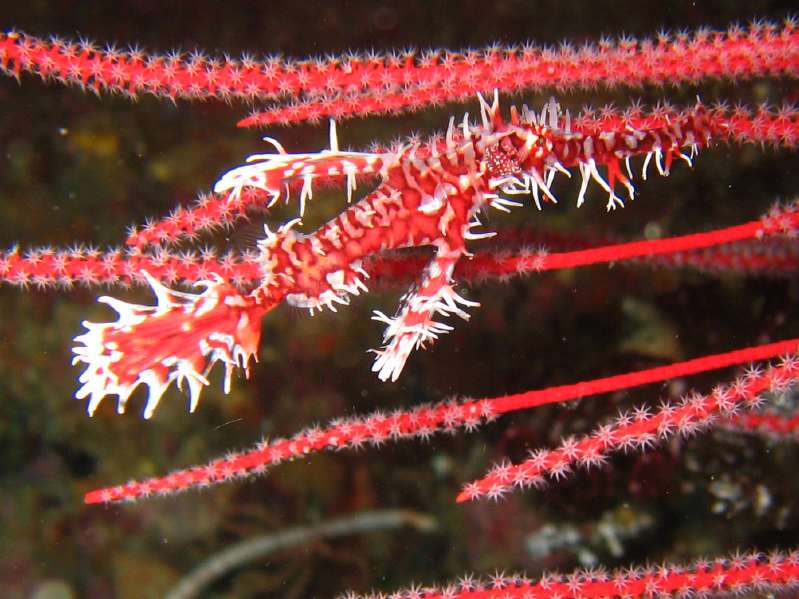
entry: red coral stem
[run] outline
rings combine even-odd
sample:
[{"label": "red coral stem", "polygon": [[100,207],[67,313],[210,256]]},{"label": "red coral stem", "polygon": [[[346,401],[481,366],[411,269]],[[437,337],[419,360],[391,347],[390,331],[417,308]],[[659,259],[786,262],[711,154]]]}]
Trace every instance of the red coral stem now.
[{"label": "red coral stem", "polygon": [[413,437],[429,438],[434,433],[462,427],[471,430],[500,414],[556,402],[569,401],[590,395],[618,390],[748,362],[762,360],[799,349],[799,338],[737,350],[630,373],[490,399],[470,400],[462,402],[446,401],[430,406],[423,406],[407,412],[395,412],[390,415],[376,413],[362,418],[336,420],[323,429],[315,428],[300,433],[289,439],[277,439],[270,442],[265,441],[251,450],[214,461],[208,464],[174,472],[166,476],[92,491],[85,495],[84,501],[89,504],[131,500],[155,494],[166,494],[225,481],[237,477],[263,473],[271,466],[326,449],[358,448],[367,443],[381,444],[390,439]]}]

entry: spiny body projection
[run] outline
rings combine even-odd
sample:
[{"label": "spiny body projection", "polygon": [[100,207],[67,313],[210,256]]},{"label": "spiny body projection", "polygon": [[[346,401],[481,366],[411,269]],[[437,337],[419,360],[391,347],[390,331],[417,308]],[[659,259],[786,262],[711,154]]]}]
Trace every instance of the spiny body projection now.
[{"label": "spiny body projection", "polygon": [[458,295],[452,275],[459,260],[469,257],[467,241],[492,236],[492,232],[477,232],[479,212],[487,206],[504,211],[519,205],[512,196],[531,193],[539,209],[542,200],[556,202],[550,187],[555,173],[578,169],[583,179],[577,202],[581,205],[588,184],[592,179],[608,192],[608,210],[624,204],[614,189],[619,182],[633,198],[629,158],[644,155],[644,174],[653,157],[661,174],[667,174],[675,156],[690,162],[695,151],[708,145],[716,133],[702,106],[678,113],[668,110],[639,118],[634,115],[611,123],[575,122],[552,99],[540,113],[511,107],[509,122],[502,118],[496,93],[490,105],[480,97],[481,122],[473,125],[466,114],[459,126],[451,118],[446,134],[387,151],[353,152],[339,150],[333,122],[329,150],[305,154],[289,154],[272,138],[277,153],[250,156],[246,164],[228,172],[216,183],[215,192],[226,194],[232,203],[245,191],[265,193],[271,206],[290,185],[300,185],[301,216],[316,181],[343,181],[350,199],[360,176],[379,176],[377,188],[309,235],[294,229],[301,219],[290,220],[258,242],[263,279],[249,294],[220,278],[202,282],[202,294],[172,291],[145,273],[158,301],[154,306],[135,305],[107,297],[99,298],[120,313],[115,323],[84,323],[88,331],[76,338],[75,361],[86,364],[77,398],[89,397],[88,412],[93,413],[106,395],[117,395],[120,414],[134,389],[143,382],[150,390],[143,416],[150,417],[170,382],[187,383],[193,412],[213,364],[221,361],[226,367],[225,390],[229,389],[232,371],[238,366],[248,373],[250,357],[257,357],[261,317],[282,302],[314,311],[348,303],[350,296],[367,290],[367,274],[361,265],[364,258],[391,249],[432,246],[436,251],[418,283],[404,297],[399,311],[393,317],[377,311],[373,318],[386,324],[383,347],[377,350],[373,369],[382,380],[397,380],[412,350],[426,345],[453,327],[436,318],[453,315],[468,319],[467,309],[479,305]]}]

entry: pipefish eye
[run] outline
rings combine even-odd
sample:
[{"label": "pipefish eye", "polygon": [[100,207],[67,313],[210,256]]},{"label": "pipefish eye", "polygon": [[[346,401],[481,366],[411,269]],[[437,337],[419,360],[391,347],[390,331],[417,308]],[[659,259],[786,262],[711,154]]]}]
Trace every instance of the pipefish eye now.
[{"label": "pipefish eye", "polygon": [[487,169],[491,177],[502,177],[517,174],[521,171],[521,169],[517,150],[509,138],[504,138],[497,143],[487,148],[485,155]]}]

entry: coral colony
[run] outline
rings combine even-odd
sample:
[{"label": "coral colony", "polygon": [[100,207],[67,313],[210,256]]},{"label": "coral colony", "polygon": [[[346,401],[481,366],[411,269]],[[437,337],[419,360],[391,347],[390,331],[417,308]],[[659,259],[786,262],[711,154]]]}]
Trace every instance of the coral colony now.
[{"label": "coral colony", "polygon": [[[288,154],[275,138],[265,138],[273,151],[248,157],[245,163],[225,173],[197,204],[129,232],[125,250],[106,251],[37,249],[0,253],[0,278],[20,287],[83,284],[147,283],[155,296],[155,305],[134,305],[112,297],[99,298],[119,313],[115,322],[84,323],[87,331],[75,338],[74,361],[84,367],[76,397],[88,400],[89,415],[109,396],[116,396],[120,414],[137,386],[149,391],[143,417],[149,418],[172,383],[189,393],[189,411],[194,411],[213,365],[223,363],[225,392],[236,369],[247,373],[259,350],[261,321],[282,302],[314,312],[346,305],[351,296],[368,292],[371,280],[412,275],[417,281],[393,316],[376,311],[373,318],[386,327],[372,367],[380,380],[398,380],[413,351],[428,346],[479,305],[457,293],[457,280],[534,272],[633,259],[723,264],[720,248],[740,255],[744,270],[769,269],[785,256],[759,249],[794,243],[799,222],[797,204],[778,205],[757,221],[685,236],[556,252],[522,249],[515,253],[492,253],[471,242],[495,235],[479,220],[489,207],[505,213],[522,206],[528,196],[539,210],[558,201],[552,189],[554,176],[579,177],[578,207],[591,183],[604,189],[609,212],[635,196],[634,171],[666,175],[682,161],[688,168],[699,151],[721,142],[794,147],[799,139],[799,112],[793,107],[747,109],[697,103],[684,109],[665,104],[569,114],[552,98],[535,109],[502,100],[505,92],[691,82],[712,78],[798,77],[799,31],[793,18],[779,25],[769,23],[638,41],[627,38],[577,50],[565,45],[556,51],[531,46],[470,51],[347,56],[321,61],[213,59],[99,49],[91,43],[41,39],[17,32],[0,34],[0,64],[5,74],[21,79],[24,73],[99,93],[150,94],[173,99],[274,100],[277,104],[240,122],[241,127],[330,119],[329,148],[316,152]],[[798,422],[763,410],[766,392],[784,390],[799,379],[799,340],[791,339],[591,381],[495,398],[452,400],[411,410],[341,420],[168,476],[92,491],[86,503],[112,502],[178,491],[256,473],[303,454],[477,427],[501,414],[735,365],[783,356],[775,364],[755,365],[731,383],[652,409],[640,408],[582,437],[565,439],[558,448],[535,451],[525,462],[499,464],[480,480],[465,485],[457,501],[491,498],[568,476],[574,467],[599,465],[615,450],[645,450],[665,438],[695,433],[723,420],[793,432]],[[537,582],[518,576],[479,581],[468,578],[442,588],[409,588],[397,597],[642,597],[678,593],[683,595],[793,589],[799,579],[799,554],[739,555],[708,562],[607,575],[546,576]],[[416,109],[479,97],[479,116],[453,116],[442,133],[368,151],[340,150],[335,120]],[[252,250],[219,258],[211,251],[194,254],[169,249],[221,224],[231,224],[250,210],[269,208],[280,200],[297,199],[298,217],[269,229]],[[338,216],[308,234],[297,229],[317,186],[343,186],[348,203]],[[432,246],[429,262],[387,250]],[[359,182],[376,181],[374,190],[356,198]],[[195,294],[168,287],[178,281],[201,289]]]}]

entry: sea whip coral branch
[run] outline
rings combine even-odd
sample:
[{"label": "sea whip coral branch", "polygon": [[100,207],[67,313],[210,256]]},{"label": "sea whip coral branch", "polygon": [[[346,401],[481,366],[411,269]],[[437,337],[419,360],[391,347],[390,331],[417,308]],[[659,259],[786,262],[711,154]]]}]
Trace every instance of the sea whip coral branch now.
[{"label": "sea whip coral branch", "polygon": [[[587,467],[603,463],[611,451],[648,448],[660,440],[679,434],[685,436],[691,435],[708,426],[718,418],[729,418],[745,407],[753,407],[760,402],[759,396],[763,391],[776,390],[794,384],[799,378],[799,355],[793,353],[783,359],[780,364],[761,371],[754,371],[728,385],[718,387],[709,395],[694,394],[687,396],[678,404],[663,404],[653,415],[647,410],[639,410],[631,414],[623,414],[612,424],[601,426],[591,435],[566,439],[557,449],[534,451],[530,458],[516,465],[500,464],[484,477],[466,485],[456,499],[458,503],[485,497],[497,500],[514,488],[526,488],[543,484],[545,474],[558,481],[569,475],[575,465]],[[796,352],[796,348],[787,351]]]},{"label": "sea whip coral branch", "polygon": [[182,240],[198,238],[199,234],[220,227],[229,227],[256,209],[265,210],[273,199],[258,189],[247,189],[234,198],[229,197],[229,194],[201,194],[191,207],[178,207],[167,216],[157,221],[152,221],[141,227],[131,227],[124,245],[141,249],[148,245],[159,245],[174,244]]},{"label": "sea whip coral branch", "polygon": [[219,256],[211,249],[200,252],[159,250],[149,253],[144,253],[133,250],[110,249],[102,252],[93,248],[80,247],[61,249],[44,247],[40,248],[31,248],[23,252],[18,249],[0,253],[0,281],[25,288],[45,289],[56,286],[68,288],[77,285],[92,287],[103,285],[110,286],[128,286],[134,283],[144,285],[148,282],[142,272],[147,272],[152,278],[166,284],[182,283],[193,284],[218,276],[231,281],[239,287],[248,287],[263,277],[257,254],[253,252],[237,254],[229,253]]},{"label": "sea whip coral branch", "polygon": [[155,494],[165,494],[213,484],[252,474],[261,474],[274,465],[323,450],[361,447],[366,444],[379,445],[390,440],[413,437],[429,438],[434,433],[459,429],[473,430],[484,422],[502,414],[643,385],[753,361],[765,360],[778,355],[796,351],[799,346],[799,338],[704,357],[659,367],[577,383],[488,399],[450,401],[419,407],[407,412],[377,413],[360,418],[336,420],[323,429],[315,428],[300,433],[292,438],[264,441],[252,450],[217,460],[205,465],[174,472],[164,477],[130,482],[123,485],[90,491],[84,499],[87,504],[104,503],[135,499]]},{"label": "sea whip coral branch", "polygon": [[745,413],[733,416],[721,424],[732,430],[749,432],[767,436],[776,439],[787,439],[799,440],[799,413],[795,410],[789,413],[784,413],[772,409],[756,413]]},{"label": "sea whip coral branch", "polygon": [[[416,586],[390,594],[398,599],[570,599],[651,599],[655,597],[691,597],[738,596],[750,593],[780,594],[797,590],[799,586],[799,552],[794,551],[788,554],[776,553],[734,554],[727,558],[700,560],[688,565],[665,564],[661,566],[629,569],[608,574],[602,570],[576,571],[570,574],[548,573],[535,582],[523,575],[510,575],[498,574],[485,581],[466,575],[457,582],[443,587],[426,587]],[[350,592],[340,599],[380,599],[384,594],[360,595]]]},{"label": "sea whip coral branch", "polygon": [[243,121],[243,125],[313,120],[408,110],[455,100],[462,100],[494,88],[506,91],[608,87],[693,82],[708,78],[739,80],[768,76],[796,77],[799,72],[799,35],[795,20],[788,18],[782,24],[756,23],[747,30],[733,26],[726,31],[698,30],[691,35],[659,35],[657,39],[634,40],[628,37],[576,48],[564,44],[558,51],[532,45],[454,52],[438,50],[348,56],[323,60],[295,60],[272,57],[260,61],[246,55],[240,59],[206,57],[199,53],[184,57],[181,53],[151,54],[139,49],[121,51],[111,47],[101,49],[89,41],[65,41],[58,38],[44,39],[14,31],[0,34],[0,68],[17,79],[22,72],[100,92],[119,93],[135,97],[143,93],[182,99],[264,100],[288,95],[311,98],[328,95],[333,97],[286,106],[280,116],[263,117],[256,115]]},{"label": "sea whip coral branch", "polygon": [[426,66],[416,69],[408,66],[403,82],[399,84],[390,79],[381,87],[338,89],[328,90],[320,97],[303,98],[285,105],[279,104],[240,121],[240,127],[279,125],[330,118],[343,119],[359,116],[406,112],[454,101],[465,101],[476,93],[494,89],[509,92],[555,90],[593,89],[599,86],[608,87],[694,83],[707,78],[742,80],[762,76],[781,76],[796,77],[799,72],[799,37],[794,19],[787,19],[782,27],[754,26],[747,32],[733,26],[726,33],[700,29],[691,36],[659,36],[657,40],[646,39],[639,41],[627,38],[597,46],[587,45],[577,49],[565,44],[555,51],[528,45],[519,48],[498,48],[460,53],[431,52],[419,60]]}]

